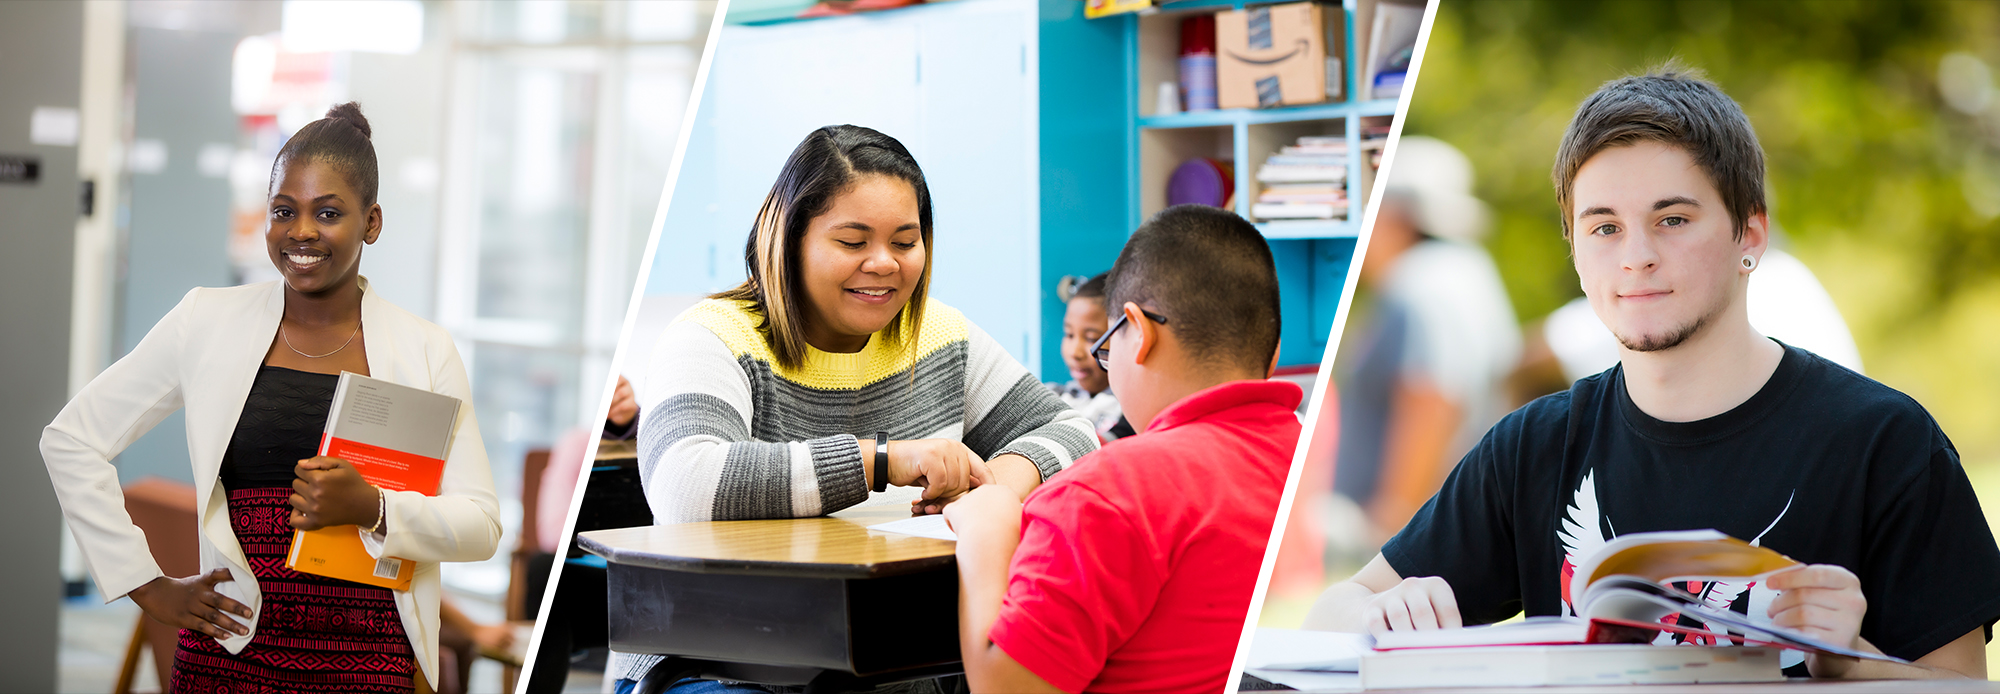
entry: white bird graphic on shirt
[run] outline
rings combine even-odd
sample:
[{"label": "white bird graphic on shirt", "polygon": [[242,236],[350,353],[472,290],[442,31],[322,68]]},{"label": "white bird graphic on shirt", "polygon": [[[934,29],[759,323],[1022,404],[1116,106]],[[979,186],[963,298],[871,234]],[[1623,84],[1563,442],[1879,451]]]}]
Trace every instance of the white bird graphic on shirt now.
[{"label": "white bird graphic on shirt", "polygon": [[[1572,501],[1567,508],[1558,536],[1566,552],[1565,558],[1566,570],[1572,571],[1580,566],[1581,562],[1606,544],[1609,538],[1602,532],[1601,514],[1593,479],[1594,471],[1586,471],[1579,485],[1572,495]],[[1575,606],[1569,604],[1569,593],[1565,585],[1563,599],[1570,616],[1576,616]]]}]

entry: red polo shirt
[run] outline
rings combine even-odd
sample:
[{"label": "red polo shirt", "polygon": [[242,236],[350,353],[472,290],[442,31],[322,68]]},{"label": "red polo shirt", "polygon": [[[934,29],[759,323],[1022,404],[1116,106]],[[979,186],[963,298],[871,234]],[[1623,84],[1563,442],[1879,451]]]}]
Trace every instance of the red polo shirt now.
[{"label": "red polo shirt", "polygon": [[1196,392],[1162,411],[1144,434],[1114,441],[1050,480],[1029,496],[1023,510],[1021,542],[1011,562],[1008,591],[989,639],[1029,670],[1065,692],[1223,691],[1301,428],[1294,411],[1303,396],[1299,386],[1283,381],[1237,381]]}]

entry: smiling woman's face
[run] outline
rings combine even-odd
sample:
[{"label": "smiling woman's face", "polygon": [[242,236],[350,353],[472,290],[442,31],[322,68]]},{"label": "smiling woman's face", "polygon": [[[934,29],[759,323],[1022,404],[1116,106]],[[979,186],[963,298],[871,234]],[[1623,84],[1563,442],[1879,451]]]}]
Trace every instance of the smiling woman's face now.
[{"label": "smiling woman's face", "polygon": [[886,328],[908,302],[924,273],[927,250],[924,246],[915,191],[907,181],[883,175],[864,175],[833,199],[824,213],[810,221],[800,243],[801,276],[806,294],[805,336],[808,344],[823,351],[850,353],[864,348],[871,334]]},{"label": "smiling woman's face", "polygon": [[273,183],[268,208],[267,244],[271,259],[292,291],[307,295],[320,295],[351,285],[357,276],[362,246],[376,242],[382,222],[379,204],[363,207],[362,199],[342,171],[318,161],[287,161]]}]

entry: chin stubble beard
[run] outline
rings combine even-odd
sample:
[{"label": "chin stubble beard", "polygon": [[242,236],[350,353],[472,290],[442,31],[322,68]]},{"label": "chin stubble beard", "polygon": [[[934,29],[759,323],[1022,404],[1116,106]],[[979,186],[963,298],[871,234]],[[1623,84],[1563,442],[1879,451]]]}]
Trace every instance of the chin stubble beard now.
[{"label": "chin stubble beard", "polygon": [[1614,337],[1627,349],[1637,352],[1654,352],[1667,350],[1677,347],[1698,333],[1713,319],[1722,313],[1727,305],[1726,301],[1678,328],[1663,335],[1633,339],[1614,333]]},{"label": "chin stubble beard", "polygon": [[1625,348],[1636,352],[1653,352],[1671,349],[1680,345],[1706,325],[1707,319],[1705,315],[1665,334],[1634,339],[1621,336],[1616,337]]}]

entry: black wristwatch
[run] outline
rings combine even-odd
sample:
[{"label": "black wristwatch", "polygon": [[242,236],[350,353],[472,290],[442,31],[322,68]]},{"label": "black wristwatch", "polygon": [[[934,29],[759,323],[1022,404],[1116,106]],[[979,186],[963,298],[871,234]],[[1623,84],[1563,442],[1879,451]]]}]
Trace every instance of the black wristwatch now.
[{"label": "black wristwatch", "polygon": [[875,435],[875,450],[873,459],[874,477],[873,492],[884,492],[888,484],[888,435],[886,431],[878,431]]}]

